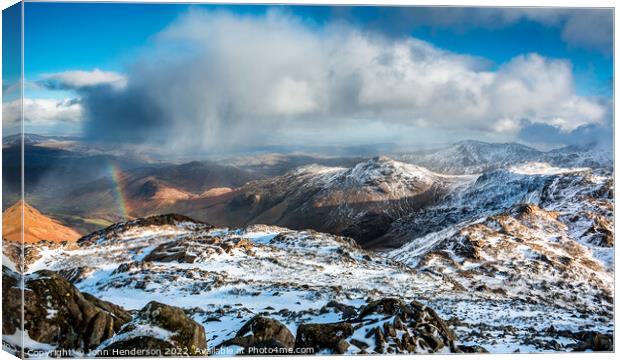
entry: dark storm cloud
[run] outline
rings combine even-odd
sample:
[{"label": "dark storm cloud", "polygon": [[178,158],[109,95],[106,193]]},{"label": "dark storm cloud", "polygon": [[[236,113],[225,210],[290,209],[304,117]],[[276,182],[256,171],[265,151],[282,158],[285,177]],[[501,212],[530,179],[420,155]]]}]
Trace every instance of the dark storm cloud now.
[{"label": "dark storm cloud", "polygon": [[122,91],[122,95],[119,96],[119,92],[107,86],[102,86],[81,91],[84,96],[84,107],[86,120],[85,127],[85,136],[91,139],[116,142],[143,142],[148,141],[161,142],[164,135],[161,131],[166,126],[166,120],[163,110],[157,102],[149,101],[142,89],[132,86]]}]

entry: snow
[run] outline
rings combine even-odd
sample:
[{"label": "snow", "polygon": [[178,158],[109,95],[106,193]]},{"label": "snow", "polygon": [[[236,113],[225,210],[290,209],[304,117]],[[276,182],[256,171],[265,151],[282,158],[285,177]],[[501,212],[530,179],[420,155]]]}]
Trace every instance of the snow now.
[{"label": "snow", "polygon": [[255,243],[260,244],[269,244],[278,234],[278,232],[247,232],[243,234],[243,236],[248,239]]},{"label": "snow", "polygon": [[[3,344],[3,350],[7,351],[8,350],[13,350],[12,353],[16,354],[19,347],[27,350],[28,357],[39,358],[49,358],[51,353],[56,349],[56,347],[48,344],[38,342],[32,339],[27,331],[22,331],[21,329],[17,329],[15,333],[10,335],[2,334]],[[10,345],[14,347],[14,349],[10,349]]]},{"label": "snow", "polygon": [[5,266],[11,270],[15,272],[18,272],[17,267],[12,260],[8,258],[4,252],[3,251],[2,258],[2,265]]},{"label": "snow", "polygon": [[53,319],[56,315],[58,312],[58,310],[54,309],[48,308],[48,313],[46,317],[48,319]]},{"label": "snow", "polygon": [[568,168],[554,167],[547,163],[533,162],[526,163],[509,167],[509,170],[517,174],[528,175],[554,175],[563,174],[571,172],[579,172],[588,171],[590,168]]}]

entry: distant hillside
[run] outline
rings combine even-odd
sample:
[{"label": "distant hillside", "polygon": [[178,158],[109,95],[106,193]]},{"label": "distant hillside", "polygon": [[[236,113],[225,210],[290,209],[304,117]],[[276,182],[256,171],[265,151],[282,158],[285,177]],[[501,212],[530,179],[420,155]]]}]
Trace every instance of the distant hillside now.
[{"label": "distant hillside", "polygon": [[434,171],[449,174],[475,174],[497,169],[508,166],[530,162],[546,162],[554,166],[567,167],[590,167],[594,168],[611,167],[613,163],[611,149],[596,147],[595,145],[578,147],[570,146],[545,152],[517,143],[489,143],[471,140],[466,140],[455,143],[446,147],[430,150],[391,154],[390,157],[405,162],[423,166]]},{"label": "distant hillside", "polygon": [[80,215],[113,221],[118,219],[119,200],[130,215],[139,217],[151,215],[176,209],[184,203],[191,200],[196,201],[224,194],[250,181],[262,177],[254,173],[239,169],[233,166],[220,165],[209,161],[202,162],[195,161],[186,164],[134,169],[120,172],[115,180],[107,176],[76,187],[66,195],[62,203],[58,208],[64,212],[78,212]]},{"label": "distant hillside", "polygon": [[58,242],[74,242],[82,236],[74,230],[43,214],[33,207],[22,201],[20,201],[4,211],[2,219],[3,223],[3,240],[21,242],[22,214],[21,212],[23,204],[24,214],[24,243],[31,244],[37,243],[41,241]]}]

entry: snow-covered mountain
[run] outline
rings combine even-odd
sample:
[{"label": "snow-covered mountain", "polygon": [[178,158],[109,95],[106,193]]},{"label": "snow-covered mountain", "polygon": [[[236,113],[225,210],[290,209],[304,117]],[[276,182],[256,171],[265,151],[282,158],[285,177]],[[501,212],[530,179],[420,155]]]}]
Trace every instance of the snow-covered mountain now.
[{"label": "snow-covered mountain", "polygon": [[350,236],[363,244],[380,236],[394,219],[438,201],[454,189],[465,185],[473,180],[473,176],[458,176],[438,174],[419,166],[395,161],[386,157],[378,157],[362,162],[350,168],[342,168],[313,165],[301,167],[278,177],[248,183],[237,191],[237,196],[230,202],[229,211],[239,224],[257,223],[274,224],[296,229],[311,228],[320,231]]},{"label": "snow-covered mountain", "polygon": [[517,143],[489,143],[478,141],[466,140],[442,148],[415,152],[392,154],[391,157],[397,160],[420,165],[441,173],[454,174],[475,174],[497,169],[512,165],[530,162],[543,162],[562,167],[584,167],[599,168],[603,167],[610,168],[613,164],[611,147],[605,148],[595,145],[585,146],[569,146],[548,151],[542,151]]},{"label": "snow-covered mountain", "polygon": [[550,210],[560,210],[563,218],[569,217],[573,220],[565,220],[574,233],[584,233],[591,227],[610,227],[602,224],[613,224],[613,182],[612,173],[607,169],[571,168],[558,168],[545,163],[525,163],[484,173],[468,186],[458,188],[440,202],[411,213],[395,221],[385,235],[375,240],[375,245],[382,248],[397,247],[408,241],[463,223],[474,221],[503,211],[519,204],[534,204]]},{"label": "snow-covered mountain", "polygon": [[580,146],[572,145],[546,152],[540,161],[544,161],[562,167],[579,167],[602,168],[612,169],[613,165],[613,148],[610,143],[608,146],[604,146],[602,145],[592,145],[588,146],[584,145]]},{"label": "snow-covered mountain", "polygon": [[77,140],[77,137],[67,136],[52,136],[40,135],[32,133],[26,133],[24,134],[17,134],[5,136],[2,139],[3,146],[16,146],[20,145],[23,141],[24,145],[35,145],[45,143],[49,143],[67,141]]}]

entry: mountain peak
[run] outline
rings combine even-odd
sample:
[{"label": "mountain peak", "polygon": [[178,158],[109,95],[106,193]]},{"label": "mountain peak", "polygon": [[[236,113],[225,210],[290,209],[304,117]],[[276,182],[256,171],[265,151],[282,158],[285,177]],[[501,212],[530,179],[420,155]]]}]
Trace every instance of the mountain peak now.
[{"label": "mountain peak", "polygon": [[369,160],[359,163],[349,170],[351,176],[378,177],[395,177],[404,176],[408,177],[412,176],[432,176],[434,173],[423,167],[416,165],[400,162],[386,156],[378,156]]},{"label": "mountain peak", "polygon": [[396,161],[391,158],[386,156],[380,155],[381,156],[377,156],[371,159],[370,162],[381,163],[393,163]]},{"label": "mountain peak", "polygon": [[56,242],[75,242],[81,235],[74,230],[45,215],[21,199],[3,212],[3,239],[10,241],[21,242],[22,222],[22,207],[23,213],[24,243],[32,244],[43,241]]}]

